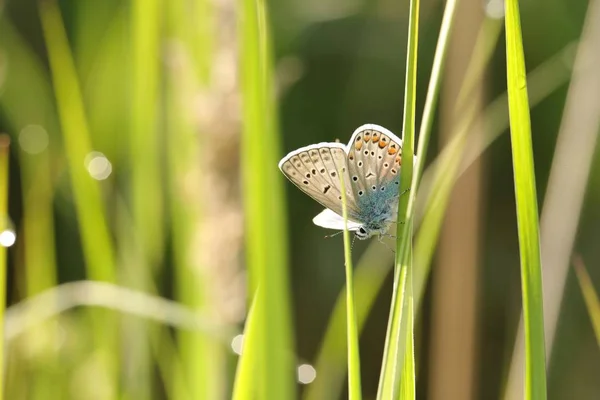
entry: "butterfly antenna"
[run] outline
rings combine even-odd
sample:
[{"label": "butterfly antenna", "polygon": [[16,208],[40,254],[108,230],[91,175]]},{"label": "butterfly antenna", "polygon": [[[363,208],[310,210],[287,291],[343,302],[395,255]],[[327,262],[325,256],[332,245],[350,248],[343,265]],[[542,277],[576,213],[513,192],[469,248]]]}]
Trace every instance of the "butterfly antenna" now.
[{"label": "butterfly antenna", "polygon": [[340,234],[344,232],[343,231],[339,231],[333,234],[324,236],[324,238],[331,238]]}]

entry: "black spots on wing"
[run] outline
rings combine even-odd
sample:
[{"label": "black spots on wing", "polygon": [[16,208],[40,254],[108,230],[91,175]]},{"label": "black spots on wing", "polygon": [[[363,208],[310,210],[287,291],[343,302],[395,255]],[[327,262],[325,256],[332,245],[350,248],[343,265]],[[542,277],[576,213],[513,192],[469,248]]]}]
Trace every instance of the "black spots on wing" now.
[{"label": "black spots on wing", "polygon": [[397,185],[399,185],[399,181],[397,181],[393,182]]},{"label": "black spots on wing", "polygon": [[382,186],[380,189],[382,192],[385,191],[385,186]]},{"label": "black spots on wing", "polygon": [[380,155],[379,154],[378,159],[382,159],[383,157],[384,156]]},{"label": "black spots on wing", "polygon": [[361,161],[360,161],[357,163],[358,167],[362,167],[363,166],[363,162]]},{"label": "black spots on wing", "polygon": [[384,167],[387,168],[389,167],[389,163],[385,162],[387,163],[384,163]]},{"label": "black spots on wing", "polygon": [[311,176],[310,172],[309,174],[308,172],[305,176],[307,176],[305,177],[309,179]]},{"label": "black spots on wing", "polygon": [[342,172],[345,172],[346,170],[346,168],[344,167],[342,167]]},{"label": "black spots on wing", "polygon": [[321,174],[324,174],[325,173],[325,169],[323,168],[321,168],[320,171]]},{"label": "black spots on wing", "polygon": [[329,185],[325,186],[323,190],[323,194],[325,194],[332,188],[330,187],[332,186]]},{"label": "black spots on wing", "polygon": [[396,174],[397,172],[397,170],[395,169],[391,169],[392,174]]},{"label": "black spots on wing", "polygon": [[298,174],[294,171],[292,171],[291,174],[293,176],[297,175]]},{"label": "black spots on wing", "polygon": [[367,179],[372,178],[370,177],[375,177],[375,176],[370,170],[369,173],[364,177]]},{"label": "black spots on wing", "polygon": [[327,149],[321,149],[321,154],[327,154]]},{"label": "black spots on wing", "polygon": [[341,195],[337,197],[339,198],[337,199],[342,200],[342,196]]},{"label": "black spots on wing", "polygon": [[372,187],[373,192],[374,191],[376,190],[376,186],[374,184]]},{"label": "black spots on wing", "polygon": [[375,156],[375,152],[373,151],[371,151],[371,156]]},{"label": "black spots on wing", "polygon": [[318,152],[314,150],[313,149],[310,153],[311,156],[314,157],[318,156]]},{"label": "black spots on wing", "polygon": [[354,155],[352,154],[350,154],[348,158],[349,158],[350,161],[354,161]]},{"label": "black spots on wing", "polygon": [[356,175],[352,177],[352,180],[356,182],[358,179],[358,175],[357,177]]},{"label": "black spots on wing", "polygon": [[367,149],[366,151],[365,149],[364,154],[368,156],[369,155],[369,151]]},{"label": "black spots on wing", "polygon": [[334,177],[337,175],[335,171],[333,171],[332,173],[331,171],[331,176]]},{"label": "black spots on wing", "polygon": [[302,182],[306,185],[309,185],[309,181],[305,180]]},{"label": "black spots on wing", "polygon": [[359,134],[356,139],[356,142],[360,142],[362,139],[362,138]]},{"label": "black spots on wing", "polygon": [[358,193],[359,196],[362,196],[364,193],[361,189]]},{"label": "black spots on wing", "polygon": [[316,169],[313,168],[311,171],[312,174],[315,175],[316,175]]},{"label": "black spots on wing", "polygon": [[296,167],[299,168],[303,167],[302,166],[302,165],[299,161],[297,164],[296,162]]}]

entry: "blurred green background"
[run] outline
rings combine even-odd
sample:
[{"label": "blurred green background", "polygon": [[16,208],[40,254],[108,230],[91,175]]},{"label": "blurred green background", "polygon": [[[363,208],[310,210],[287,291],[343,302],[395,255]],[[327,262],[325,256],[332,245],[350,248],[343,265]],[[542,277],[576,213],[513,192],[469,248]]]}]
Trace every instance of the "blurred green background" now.
[{"label": "blurred green background", "polygon": [[[247,310],[244,232],[245,221],[242,177],[252,177],[240,161],[241,110],[239,49],[244,38],[239,34],[240,4],[230,0],[13,0],[0,2],[0,131],[11,136],[9,204],[10,228],[17,236],[8,251],[6,333],[4,387],[6,399],[229,399],[237,360],[230,343],[242,327]],[[509,134],[505,130],[459,180],[449,206],[416,327],[418,397],[436,399],[495,399],[504,395],[521,308],[519,259]],[[347,141],[356,127],[373,122],[401,135],[408,1],[372,0],[285,0],[268,2],[282,156],[301,146],[324,141]],[[553,59],[565,72],[537,80],[540,101],[532,104],[532,129],[539,204],[542,211],[567,101],[572,63],[591,1],[530,0],[520,2],[527,68],[531,71]],[[291,311],[297,363],[314,365],[335,302],[345,283],[341,236],[325,240],[327,232],[310,222],[322,208],[286,181]],[[568,273],[548,370],[549,399],[600,399],[600,351],[572,268],[561,261]],[[494,15],[495,3],[461,0],[453,33],[428,160],[434,160],[450,137],[462,111],[453,108],[485,14]],[[554,197],[583,195],[583,206],[565,217],[577,227],[572,251],[582,257],[596,287],[600,289],[600,161],[593,136],[591,166],[572,173],[590,174],[577,194],[556,181]],[[360,336],[364,398],[375,398],[391,293],[391,273],[377,298]],[[421,114],[444,5],[443,1],[423,0],[421,7],[417,116]],[[506,90],[504,33],[488,34],[493,54],[472,97],[480,110]],[[22,303],[55,286],[84,279],[101,280],[117,286],[71,286],[33,303]],[[375,247],[368,257],[392,261],[390,250],[381,244],[356,242],[353,256],[357,260],[369,245]],[[542,235],[553,233],[559,242],[572,240],[562,224],[542,224]],[[298,386],[299,393],[329,377],[316,369],[316,381]]]}]

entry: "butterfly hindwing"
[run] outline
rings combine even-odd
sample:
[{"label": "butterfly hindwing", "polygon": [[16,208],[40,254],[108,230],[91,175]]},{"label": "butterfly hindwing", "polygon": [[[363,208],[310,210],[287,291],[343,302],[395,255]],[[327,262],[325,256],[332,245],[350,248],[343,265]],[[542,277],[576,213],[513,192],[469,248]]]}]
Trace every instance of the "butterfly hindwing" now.
[{"label": "butterfly hindwing", "polygon": [[346,157],[345,147],[338,143],[321,143],[299,149],[290,153],[280,161],[279,167],[286,177],[300,189],[322,205],[340,215],[342,214],[340,172],[345,183],[348,214],[350,218],[358,216],[358,208],[351,188]]}]

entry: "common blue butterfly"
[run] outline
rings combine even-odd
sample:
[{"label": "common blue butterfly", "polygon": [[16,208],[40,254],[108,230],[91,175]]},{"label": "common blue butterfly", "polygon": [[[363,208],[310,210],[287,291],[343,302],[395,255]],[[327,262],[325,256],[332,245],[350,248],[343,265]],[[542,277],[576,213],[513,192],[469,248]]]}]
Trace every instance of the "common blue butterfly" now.
[{"label": "common blue butterfly", "polygon": [[279,167],[285,176],[301,190],[326,208],[313,219],[314,224],[325,228],[343,230],[341,186],[340,179],[344,179],[348,217],[348,229],[355,232],[358,239],[366,239],[372,236],[385,234],[391,223],[396,222],[402,160],[402,140],[385,128],[372,124],[365,124],[354,131],[348,144],[334,143],[320,143],[300,148],[287,154],[279,163]]}]

